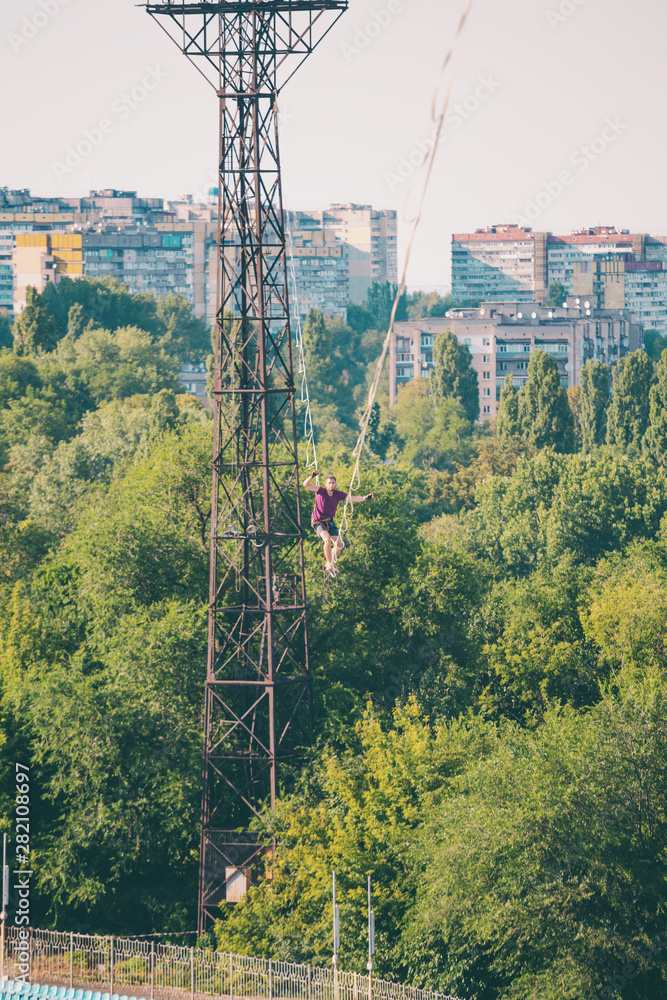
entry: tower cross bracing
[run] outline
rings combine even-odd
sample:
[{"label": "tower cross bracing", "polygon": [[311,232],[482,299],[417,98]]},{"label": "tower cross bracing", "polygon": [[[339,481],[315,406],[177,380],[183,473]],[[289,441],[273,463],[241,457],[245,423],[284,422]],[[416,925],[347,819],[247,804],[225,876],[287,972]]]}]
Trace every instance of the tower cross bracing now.
[{"label": "tower cross bracing", "polygon": [[208,653],[205,693],[204,755],[198,916],[200,932],[214,919],[222,902],[236,899],[257,871],[263,848],[247,826],[264,805],[275,805],[280,783],[310,736],[311,695],[293,369],[278,128],[278,93],[349,5],[347,0],[219,0],[195,3],[169,1],[144,6],[213,87],[219,100],[218,294],[214,357],[214,427]]}]

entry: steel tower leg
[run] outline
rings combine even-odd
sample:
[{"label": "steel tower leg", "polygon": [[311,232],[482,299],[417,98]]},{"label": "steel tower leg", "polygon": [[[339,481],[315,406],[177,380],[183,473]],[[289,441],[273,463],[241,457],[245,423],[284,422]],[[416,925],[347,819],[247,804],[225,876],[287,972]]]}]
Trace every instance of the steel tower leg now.
[{"label": "steel tower leg", "polygon": [[236,901],[259,870],[264,847],[248,829],[249,822],[267,804],[274,808],[282,781],[310,736],[311,696],[295,406],[278,133],[278,90],[294,71],[294,55],[303,61],[347,6],[347,0],[220,0],[196,3],[173,1],[145,6],[215,88],[220,106],[219,221],[219,279],[214,384],[214,432],[208,658],[205,691],[204,754],[198,916],[200,933],[216,916],[222,903]]}]

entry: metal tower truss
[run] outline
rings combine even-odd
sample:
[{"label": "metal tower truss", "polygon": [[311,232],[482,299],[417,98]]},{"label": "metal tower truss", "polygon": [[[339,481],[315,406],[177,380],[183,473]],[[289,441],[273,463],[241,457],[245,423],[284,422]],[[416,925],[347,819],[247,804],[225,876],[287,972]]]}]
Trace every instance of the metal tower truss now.
[{"label": "metal tower truss", "polygon": [[144,5],[213,87],[220,101],[220,136],[218,231],[218,300],[214,382],[215,402],[209,618],[209,646],[205,695],[205,733],[199,891],[199,929],[203,931],[224,901],[238,900],[261,868],[262,842],[246,827],[266,803],[274,807],[281,783],[289,779],[290,764],[309,740],[311,699],[293,373],[278,132],[278,92],[348,6],[348,0],[219,0],[195,3],[170,1]]}]

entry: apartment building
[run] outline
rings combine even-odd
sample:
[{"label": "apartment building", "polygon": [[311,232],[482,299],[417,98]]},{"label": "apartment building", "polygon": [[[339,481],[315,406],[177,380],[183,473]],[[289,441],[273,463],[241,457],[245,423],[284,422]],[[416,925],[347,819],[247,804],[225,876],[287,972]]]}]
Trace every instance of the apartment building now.
[{"label": "apartment building", "polygon": [[550,309],[538,303],[504,302],[484,303],[480,308],[453,310],[444,318],[395,323],[390,352],[390,404],[394,405],[400,386],[414,379],[427,377],[434,366],[433,349],[436,337],[449,329],[471,352],[473,369],[477,372],[479,387],[480,421],[491,420],[497,416],[501,388],[508,373],[517,389],[527,382],[530,354],[536,350],[546,351],[556,359],[563,387],[579,385],[582,366],[590,359],[601,360],[611,367],[619,358],[639,348],[642,343],[641,327],[627,311],[599,308],[596,298],[582,299],[571,296],[561,308]]},{"label": "apartment building", "polygon": [[308,213],[289,213],[288,248],[289,292],[293,313],[297,309],[302,322],[312,308],[320,309],[327,318],[339,317],[345,321],[350,290],[349,271],[349,247],[338,239],[333,231],[322,226]]},{"label": "apartment building", "polygon": [[[217,192],[212,191],[206,203],[198,203],[188,196],[176,201],[137,197],[137,192],[106,189],[81,197],[39,198],[26,189],[12,190],[0,188],[0,307],[17,315],[24,306],[26,285],[30,284],[41,290],[47,281],[58,281],[63,274],[100,278],[113,275],[133,292],[146,291],[158,295],[174,292],[184,295],[193,306],[195,312],[213,326],[216,320],[218,271],[217,222]],[[397,283],[396,213],[353,204],[331,206],[327,211],[287,213],[289,288],[294,310],[304,319],[311,308],[321,309],[327,316],[345,319],[348,299],[359,303],[365,298],[372,281]],[[76,248],[81,251],[75,260],[65,260],[60,251],[74,247],[60,241],[61,236],[79,236]],[[41,237],[35,243],[22,238],[28,235]],[[293,290],[292,270],[297,292]],[[76,263],[83,267],[64,266]]]},{"label": "apartment building", "polygon": [[13,233],[0,230],[0,314],[13,314],[13,252],[14,240]]},{"label": "apartment building", "polygon": [[82,234],[62,232],[22,232],[15,235],[12,258],[13,278],[13,294],[12,311],[17,316],[25,309],[27,288],[31,286],[42,292],[48,283],[54,283],[64,276],[75,278],[83,276]]},{"label": "apartment building", "polygon": [[[303,294],[310,307],[322,308],[325,313],[333,309],[341,316],[348,300],[358,303],[364,301],[372,282],[397,284],[397,216],[395,211],[376,210],[369,206],[350,204],[333,204],[325,211],[295,211],[287,213],[288,232],[292,233],[294,247],[302,252],[294,255],[297,274],[297,297]],[[308,264],[306,250],[316,247],[324,250],[320,257],[314,256]],[[320,273],[317,277],[323,283],[319,289],[310,269],[313,263]],[[304,316],[308,310],[299,300],[299,314]],[[316,305],[320,291],[319,299],[324,305]],[[340,254],[332,253],[337,248]]]},{"label": "apartment building", "polygon": [[545,303],[549,284],[557,280],[562,283],[568,295],[594,297],[606,308],[628,310],[636,314],[638,321],[644,328],[667,333],[667,240],[644,234],[635,234],[606,227],[578,230],[566,235],[538,232],[512,224],[493,226],[466,234],[455,234],[452,238],[452,293],[461,301],[534,301]]}]

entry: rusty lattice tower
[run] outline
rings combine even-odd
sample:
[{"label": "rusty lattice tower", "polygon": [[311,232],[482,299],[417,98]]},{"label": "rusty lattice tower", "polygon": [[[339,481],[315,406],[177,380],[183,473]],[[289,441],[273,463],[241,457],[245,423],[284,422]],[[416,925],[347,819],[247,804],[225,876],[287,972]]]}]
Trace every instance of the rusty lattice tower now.
[{"label": "rusty lattice tower", "polygon": [[208,664],[205,693],[205,735],[198,919],[202,931],[224,901],[237,899],[252,878],[261,848],[246,828],[263,803],[275,804],[280,773],[304,744],[310,724],[310,684],[293,376],[278,133],[278,92],[346,8],[349,0],[169,0],[144,5],[214,88],[219,100],[220,118],[217,329],[214,378],[215,430],[213,467]]}]

